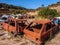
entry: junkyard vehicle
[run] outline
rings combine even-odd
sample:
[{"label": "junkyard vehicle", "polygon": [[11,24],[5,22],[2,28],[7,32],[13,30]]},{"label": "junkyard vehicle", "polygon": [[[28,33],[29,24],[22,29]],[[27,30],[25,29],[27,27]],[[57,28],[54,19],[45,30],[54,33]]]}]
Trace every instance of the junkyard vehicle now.
[{"label": "junkyard vehicle", "polygon": [[59,31],[60,29],[60,17],[57,17],[57,20],[59,21],[56,21],[58,26]]},{"label": "junkyard vehicle", "polygon": [[13,18],[20,19],[34,19],[36,17],[28,15],[16,14],[18,15],[14,15],[10,16]]},{"label": "junkyard vehicle", "polygon": [[18,34],[22,32],[24,28],[28,25],[28,22],[24,19],[22,19],[10,18],[8,22],[3,22],[2,27],[9,32],[12,33]]},{"label": "junkyard vehicle", "polygon": [[4,22],[8,21],[9,15],[2,15],[0,18],[0,23],[1,25],[3,21]]},{"label": "junkyard vehicle", "polygon": [[54,24],[54,23],[49,20],[36,20],[32,22],[24,29],[24,31],[25,37],[36,43],[40,44],[44,42],[46,39],[50,37],[50,35],[56,34],[54,33],[58,30],[57,29],[58,26]]},{"label": "junkyard vehicle", "polygon": [[53,20],[53,21],[57,26],[58,24],[58,28],[60,31],[60,17],[55,17]]},{"label": "junkyard vehicle", "polygon": [[56,20],[58,20],[57,24],[60,26],[60,17],[56,17]]}]

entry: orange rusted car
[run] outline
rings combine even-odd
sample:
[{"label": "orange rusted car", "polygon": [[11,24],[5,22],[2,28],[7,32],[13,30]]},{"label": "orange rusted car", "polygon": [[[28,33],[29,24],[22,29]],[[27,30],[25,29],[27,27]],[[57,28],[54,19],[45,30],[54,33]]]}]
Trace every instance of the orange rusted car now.
[{"label": "orange rusted car", "polygon": [[6,30],[11,33],[15,33],[16,34],[17,33],[18,34],[22,32],[24,28],[28,25],[28,23],[26,19],[22,19],[10,18],[8,22],[3,22],[2,27]]},{"label": "orange rusted car", "polygon": [[42,43],[49,37],[50,37],[51,32],[53,34],[51,35],[56,34],[54,33],[58,30],[57,29],[58,26],[54,24],[54,23],[49,20],[36,20],[32,22],[23,30],[23,31],[25,35],[25,37],[36,43],[42,44],[40,43]]}]

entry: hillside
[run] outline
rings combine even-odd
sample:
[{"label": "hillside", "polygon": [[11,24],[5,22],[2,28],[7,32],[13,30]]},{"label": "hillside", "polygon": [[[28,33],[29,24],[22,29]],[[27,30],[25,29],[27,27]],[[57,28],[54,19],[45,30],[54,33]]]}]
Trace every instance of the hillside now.
[{"label": "hillside", "polygon": [[[0,3],[0,14],[3,13],[4,15],[4,12],[7,13],[9,11],[9,14],[15,14],[22,13],[23,14],[27,12],[29,10],[25,8],[20,6],[16,6],[9,4],[4,3]],[[3,11],[4,9],[5,11]],[[8,11],[6,11],[7,9]]]},{"label": "hillside", "polygon": [[50,7],[48,8],[54,9],[58,10],[56,11],[60,13],[60,5],[55,7]]},{"label": "hillside", "polygon": [[30,9],[30,12],[27,12],[31,15],[38,15],[39,10],[40,10],[45,7],[46,9],[47,7],[51,9],[56,9],[59,14],[60,12],[60,2],[57,2],[57,3],[49,5],[46,7],[43,5],[42,6],[37,8],[37,9],[31,11]]},{"label": "hillside", "polygon": [[28,10],[25,8],[20,6],[16,6],[4,3],[0,3],[0,8],[11,9],[17,9],[24,10]]},{"label": "hillside", "polygon": [[56,9],[58,13],[59,12],[60,14],[60,2],[55,3],[57,4],[52,4],[48,6],[48,7],[52,9]]},{"label": "hillside", "polygon": [[57,2],[57,3],[49,5],[47,6],[50,7],[55,7],[60,6],[60,2]]},{"label": "hillside", "polygon": [[[57,3],[49,5],[47,7],[52,9],[56,9],[58,13],[59,11],[60,13],[60,2],[57,2]],[[39,10],[43,7],[40,7],[35,10]]]},{"label": "hillside", "polygon": [[[38,7],[38,8],[34,10],[35,9],[28,9],[20,6],[16,6],[4,3],[0,3],[0,9],[7,9],[11,12],[9,13],[15,13],[13,14],[19,13],[23,13],[23,14],[27,13],[28,15],[28,12],[30,16],[33,12],[33,15],[37,15],[38,11],[43,7]],[[49,5],[48,7],[52,9],[56,9],[58,13],[59,11],[60,13],[60,2],[57,2],[57,3]]]}]

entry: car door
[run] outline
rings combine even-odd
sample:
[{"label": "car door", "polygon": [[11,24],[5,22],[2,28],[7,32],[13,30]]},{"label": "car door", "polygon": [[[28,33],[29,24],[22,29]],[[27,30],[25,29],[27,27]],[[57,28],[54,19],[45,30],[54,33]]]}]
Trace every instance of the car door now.
[{"label": "car door", "polygon": [[37,25],[31,26],[30,27],[28,26],[29,27],[25,29],[24,32],[27,37],[31,38],[31,39],[36,41],[38,37],[38,35],[42,27],[42,24],[38,24],[34,23],[35,24]]},{"label": "car door", "polygon": [[[52,34],[54,31],[55,27],[56,26],[50,23],[46,23],[45,26],[45,31],[42,36],[44,39],[45,40],[49,38]],[[51,34],[51,35],[50,36],[50,34]]]},{"label": "car door", "polygon": [[28,30],[25,30],[24,32],[27,37],[32,40],[36,40],[37,35],[36,31],[35,33],[32,29]]},{"label": "car door", "polygon": [[4,28],[2,29],[8,30],[8,22],[3,22],[2,27]]},{"label": "car door", "polygon": [[9,24],[9,31],[12,32],[12,31],[16,31],[15,22],[13,21],[12,20]]}]

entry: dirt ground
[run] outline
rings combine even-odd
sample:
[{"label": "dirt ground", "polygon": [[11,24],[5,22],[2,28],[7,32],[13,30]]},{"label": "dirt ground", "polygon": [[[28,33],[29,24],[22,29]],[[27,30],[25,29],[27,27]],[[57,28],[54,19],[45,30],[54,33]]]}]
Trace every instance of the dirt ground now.
[{"label": "dirt ground", "polygon": [[0,45],[36,45],[27,39],[23,37],[22,39],[20,36],[14,37],[13,36],[8,34],[8,32],[4,30],[0,30]]},{"label": "dirt ground", "polygon": [[[8,32],[4,30],[0,30],[0,45],[35,45],[35,43],[33,43],[29,40],[25,38],[21,38],[20,36],[14,37],[8,34]],[[45,45],[60,45],[60,31],[57,35],[56,33],[56,36],[52,39],[46,42]]]},{"label": "dirt ground", "polygon": [[60,32],[56,34],[52,39],[45,43],[47,44],[44,45],[60,45]]}]

